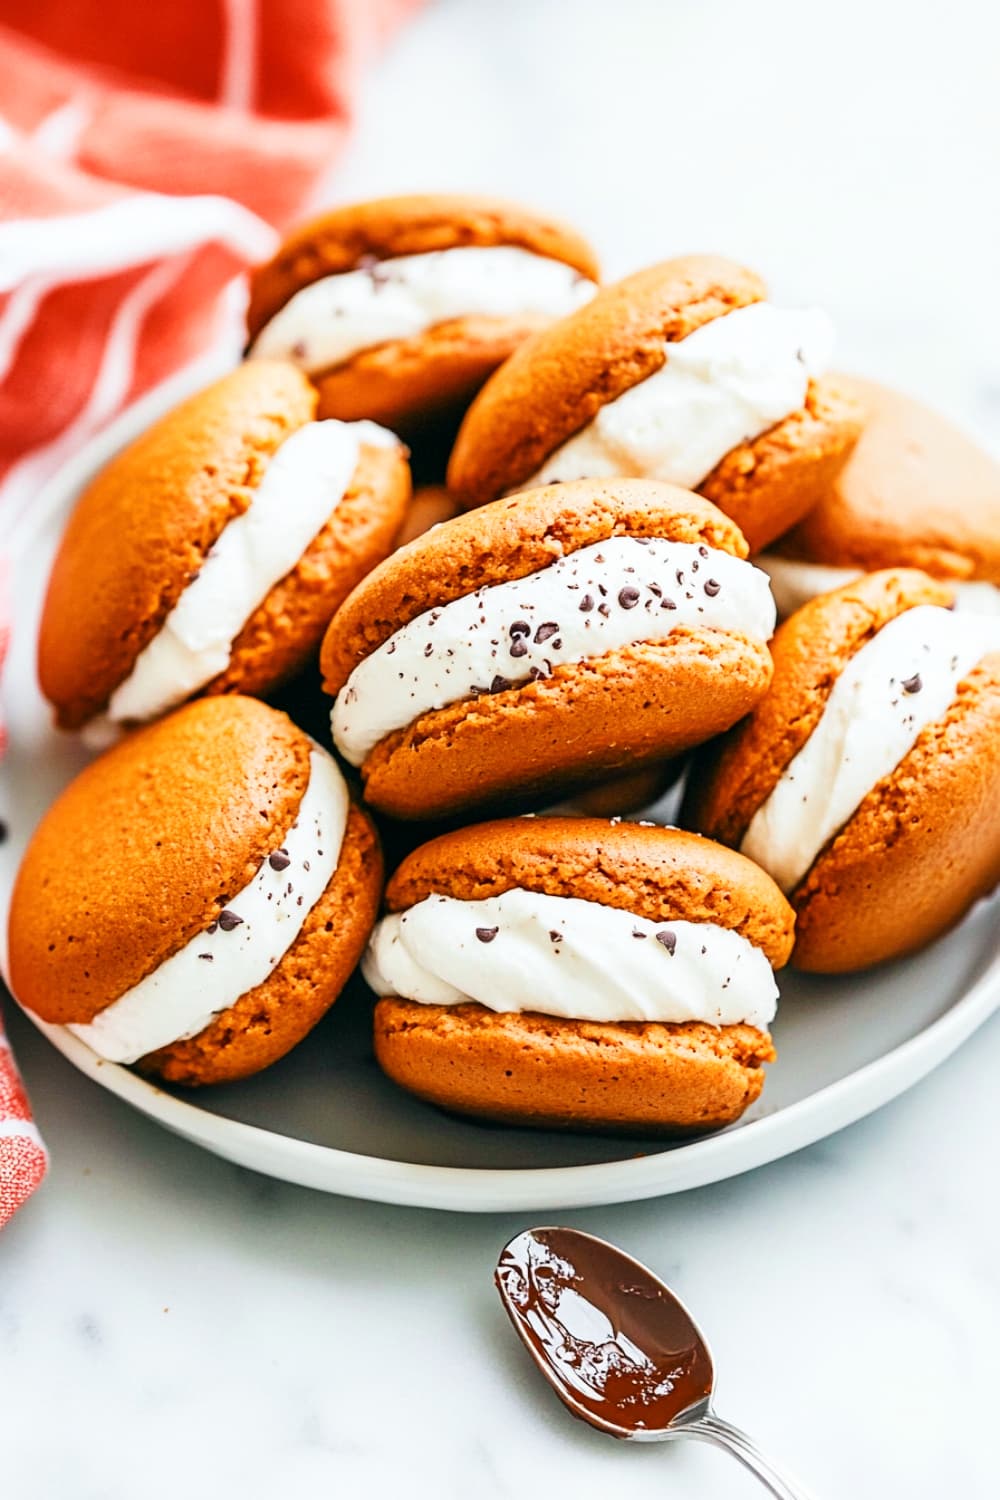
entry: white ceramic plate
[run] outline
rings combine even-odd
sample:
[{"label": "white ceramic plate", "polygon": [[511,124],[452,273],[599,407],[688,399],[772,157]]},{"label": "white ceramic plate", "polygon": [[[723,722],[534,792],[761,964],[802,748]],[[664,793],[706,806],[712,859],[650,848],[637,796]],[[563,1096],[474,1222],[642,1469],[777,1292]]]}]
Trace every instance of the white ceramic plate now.
[{"label": "white ceramic plate", "polygon": [[[357,980],[314,1034],[282,1063],[247,1083],[182,1095],[154,1086],[124,1068],[101,1061],[63,1028],[42,1026],[52,1043],[82,1072],[167,1128],[240,1165],[320,1190],[390,1202],[470,1211],[551,1209],[652,1197],[716,1181],[768,1162],[842,1128],[897,1095],[940,1063],[991,1014],[1000,1000],[997,903],[982,906],[956,931],[920,957],[840,980],[781,975],[782,1002],[774,1032],[780,1060],[771,1067],[763,1096],[740,1124],[706,1139],[670,1147],[651,1141],[491,1128],[447,1117],[399,1091],[380,1075],[372,1057],[368,1031],[370,997]],[[77,742],[54,732],[35,680],[33,637],[53,548],[80,487],[106,459],[183,393],[176,380],[122,418],[39,495],[28,519],[3,544],[10,558],[14,611],[18,626],[5,678],[6,719],[11,741],[2,769],[3,816],[11,832],[0,850],[0,914],[5,932],[9,895],[20,852],[44,808],[87,757]]]}]

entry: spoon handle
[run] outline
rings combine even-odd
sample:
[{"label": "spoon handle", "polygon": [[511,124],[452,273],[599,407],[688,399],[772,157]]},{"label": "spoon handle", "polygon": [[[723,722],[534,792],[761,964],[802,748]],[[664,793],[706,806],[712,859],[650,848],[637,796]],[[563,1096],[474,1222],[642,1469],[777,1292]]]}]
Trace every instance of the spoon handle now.
[{"label": "spoon handle", "polygon": [[685,1435],[700,1438],[726,1450],[736,1458],[762,1482],[776,1500],[810,1500],[809,1492],[797,1481],[782,1473],[764,1456],[750,1437],[738,1428],[709,1412],[703,1417],[683,1427]]}]

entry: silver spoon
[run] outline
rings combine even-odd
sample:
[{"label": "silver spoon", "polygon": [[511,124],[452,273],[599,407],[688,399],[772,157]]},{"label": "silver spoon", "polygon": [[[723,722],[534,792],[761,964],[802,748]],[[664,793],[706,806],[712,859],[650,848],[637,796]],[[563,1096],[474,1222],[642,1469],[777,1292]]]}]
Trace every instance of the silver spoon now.
[{"label": "silver spoon", "polygon": [[524,1231],[503,1247],[494,1276],[504,1308],[539,1369],[572,1413],[602,1431],[624,1440],[657,1441],[685,1437],[701,1439],[727,1450],[758,1478],[777,1500],[809,1500],[807,1491],[765,1458],[750,1437],[713,1413],[714,1367],[707,1343],[686,1308],[651,1271],[606,1241],[570,1228],[542,1227]]}]

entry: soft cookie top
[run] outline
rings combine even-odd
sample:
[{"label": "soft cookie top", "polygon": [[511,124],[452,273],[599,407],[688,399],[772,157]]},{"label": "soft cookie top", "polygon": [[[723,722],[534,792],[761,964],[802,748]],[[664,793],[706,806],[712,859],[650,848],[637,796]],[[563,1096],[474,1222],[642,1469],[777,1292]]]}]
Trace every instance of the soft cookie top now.
[{"label": "soft cookie top", "polygon": [[268,857],[283,846],[310,779],[311,740],[284,715],[253,699],[236,696],[201,700],[125,739],[88,766],[49,808],[31,840],[18,875],[10,914],[11,978],[20,1002],[53,1022],[85,1022],[207,928]]},{"label": "soft cookie top", "polygon": [[404,451],[392,435],[370,423],[315,422],[316,394],[305,377],[290,365],[262,362],[239,368],[171,411],[108,464],[84,491],[66,529],[50,577],[39,634],[40,682],[63,727],[76,728],[101,713],[116,723],[143,722],[200,691],[265,690],[296,667],[315,645],[335,607],[363,573],[390,550],[410,489]]},{"label": "soft cookie top", "polygon": [[287,239],[272,260],[253,274],[248,322],[251,357],[285,358],[299,365],[317,381],[323,414],[350,417],[371,416],[394,427],[455,403],[464,404],[492,371],[527,334],[576,308],[593,294],[599,267],[589,246],[569,227],[514,204],[488,198],[440,195],[413,195],[372,201],[333,210],[302,226]]},{"label": "soft cookie top", "polygon": [[892,567],[917,567],[954,585],[958,607],[1000,607],[1000,464],[946,419],[905,394],[857,377],[841,377],[843,384],[865,409],[866,423],[860,441],[830,490],[763,562],[775,581],[779,604],[786,613],[815,594],[839,586],[858,573]]},{"label": "soft cookie top", "polygon": [[11,983],[21,1003],[48,1021],[66,1024],[98,1054],[189,1083],[244,1076],[275,1060],[299,1040],[335,998],[361,953],[377,909],[382,872],[375,837],[364,815],[351,806],[345,781],[332,758],[282,714],[253,699],[235,696],[198,700],[121,742],[84,770],[47,811],[27,848],[14,889],[9,920]]},{"label": "soft cookie top", "polygon": [[489,381],[466,415],[450,461],[448,482],[467,506],[482,504],[505,492],[547,482],[618,474],[655,478],[700,490],[738,521],[753,551],[799,519],[833,479],[858,435],[860,417],[854,405],[823,377],[833,340],[829,320],[816,310],[786,311],[767,303],[765,285],[753,272],[717,256],[688,256],[648,268],[602,290],[591,302],[526,342]]}]

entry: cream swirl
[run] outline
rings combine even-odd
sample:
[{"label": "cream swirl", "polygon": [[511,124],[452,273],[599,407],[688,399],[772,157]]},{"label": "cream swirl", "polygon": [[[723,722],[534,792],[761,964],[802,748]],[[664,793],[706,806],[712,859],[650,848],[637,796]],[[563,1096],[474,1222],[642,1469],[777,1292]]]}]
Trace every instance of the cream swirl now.
[{"label": "cream swirl", "polygon": [[818,723],[752,819],[740,846],[742,852],[762,866],[787,894],[801,881],[825,845],[847,822],[870,791],[895,770],[925,727],[946,713],[960,683],[987,653],[1000,650],[1000,617],[958,614],[937,606],[917,606],[892,619],[856,652],[838,676]]},{"label": "cream swirl", "polygon": [[776,1012],[777,989],[769,962],[763,952],[738,933],[710,922],[655,921],[587,900],[512,889],[497,896],[469,901],[433,894],[401,914],[386,916],[375,930],[362,965],[366,983],[380,997],[401,996],[421,1003],[450,1006],[472,1001],[496,1012],[533,1012],[571,1020],[598,1022],[702,1022],[717,1026],[748,1024],[764,1031]]},{"label": "cream swirl", "polygon": [[374,261],[365,267],[320,278],[298,291],[260,331],[250,350],[250,357],[288,359],[313,375],[338,366],[367,348],[413,337],[439,324],[466,316],[560,318],[592,298],[597,285],[566,263],[513,246],[459,246],[449,249]]},{"label": "cream swirl", "polygon": [[683,338],[666,344],[666,361],[657,371],[601,407],[592,420],[553,452],[521,489],[557,481],[618,476],[645,477],[696,489],[731,449],[757,437],[804,406],[809,381],[827,369],[833,346],[832,324],[820,310],[795,311],[779,309],[767,303],[754,303],[713,319]]},{"label": "cream swirl", "polygon": [[398,630],[354,669],[336,700],[331,720],[335,744],[348,761],[358,766],[381,739],[427,713],[480,694],[501,691],[550,674],[560,664],[582,661],[635,644],[664,642],[678,627],[732,631],[765,641],[774,629],[775,613],[766,576],[750,564],[720,549],[660,539],[618,536],[577,549],[527,577],[488,586],[419,615]]},{"label": "cream swirl", "polygon": [[272,456],[257,487],[250,494],[247,509],[224,526],[196,576],[189,582],[158,631],[137,658],[128,677],[112,693],[106,714],[90,732],[95,737],[104,726],[151,719],[188,698],[229,665],[233,642],[248,619],[273,587],[294,567],[342,501],[357,466],[361,445],[389,446],[399,442],[393,434],[371,422],[348,423],[330,420],[308,423],[291,434]]}]

